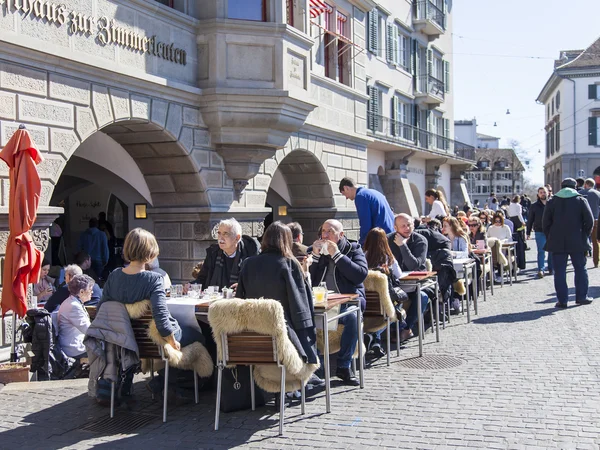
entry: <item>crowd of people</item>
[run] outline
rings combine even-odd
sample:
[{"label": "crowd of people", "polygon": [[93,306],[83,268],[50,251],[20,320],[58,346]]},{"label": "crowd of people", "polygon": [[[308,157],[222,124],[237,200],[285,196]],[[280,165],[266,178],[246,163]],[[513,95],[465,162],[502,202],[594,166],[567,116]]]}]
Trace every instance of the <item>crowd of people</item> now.
[{"label": "crowd of people", "polygon": [[[217,242],[207,249],[205,260],[198,266],[185,290],[196,284],[234,290],[237,298],[270,298],[282,303],[290,339],[305,362],[314,364],[324,357],[317,352],[312,288],[325,285],[329,292],[358,295],[363,311],[366,305],[365,281],[370,271],[383,272],[390,278],[390,288],[406,307],[406,318],[396,325],[401,328],[399,345],[417,334],[418,317],[439,300],[441,314],[456,314],[461,311],[460,292],[454,261],[470,259],[476,261],[478,285],[485,275],[481,265],[482,254],[491,253],[496,281],[500,281],[508,264],[502,243],[517,242],[514,270],[525,269],[525,246],[533,230],[537,247],[537,277],[554,274],[558,309],[567,307],[566,265],[569,256],[575,270],[575,303],[589,305],[586,262],[588,254],[593,255],[594,267],[598,266],[598,240],[596,236],[600,193],[594,189],[593,180],[584,180],[579,191],[576,180],[565,179],[559,192],[553,195],[546,186],[539,188],[536,202],[523,204],[521,196],[498,203],[495,196],[481,209],[470,207],[452,214],[441,192],[431,189],[424,196],[431,209],[427,216],[414,217],[406,213],[394,214],[384,196],[377,191],[356,185],[352,179],[344,178],[339,185],[340,194],[355,201],[360,225],[359,243],[348,240],[342,222],[333,218],[323,221],[314,241],[305,243],[303,228],[299,223],[284,224],[278,220],[269,226],[260,240],[242,234],[241,225],[234,219],[222,220],[217,227]],[[178,349],[194,342],[201,342],[216,363],[216,346],[209,323],[202,323],[200,330],[179,324],[167,307],[168,274],[158,267],[159,247],[154,235],[137,227],[126,235],[123,250],[127,265],[110,273],[102,289],[85,271],[90,268],[100,270],[104,261],[103,250],[93,251],[98,259],[83,251],[78,254],[77,263],[64,268],[64,284],[57,289],[55,280],[48,277],[48,264],[44,263],[43,276],[33,290],[49,312],[57,311],[59,342],[68,357],[79,358],[86,357],[85,337],[90,321],[84,306],[97,302],[98,312],[107,301],[130,305],[149,300],[157,331],[172,347]],[[339,324],[344,326],[338,354],[336,375],[345,385],[359,385],[351,363],[360,338],[355,313],[339,318]],[[424,289],[418,299],[416,291],[402,290],[398,280],[411,271],[437,271],[440,297],[435,289]],[[384,356],[381,335],[393,331],[385,329],[364,337],[368,352],[374,358]],[[97,248],[96,242],[105,243],[105,239],[90,220],[90,232],[81,240],[95,243],[87,248]],[[160,373],[148,386],[155,394],[164,389]],[[316,373],[309,382],[316,385],[325,383]],[[128,387],[120,395],[131,395]]]}]

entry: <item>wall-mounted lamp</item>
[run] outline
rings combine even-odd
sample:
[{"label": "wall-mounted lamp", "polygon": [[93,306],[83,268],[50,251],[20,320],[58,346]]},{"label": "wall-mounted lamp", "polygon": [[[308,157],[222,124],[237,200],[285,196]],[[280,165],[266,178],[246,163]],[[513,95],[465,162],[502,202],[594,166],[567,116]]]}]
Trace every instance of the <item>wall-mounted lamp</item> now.
[{"label": "wall-mounted lamp", "polygon": [[145,203],[137,203],[135,204],[134,205],[134,209],[135,219],[147,219],[147,204]]},{"label": "wall-mounted lamp", "polygon": [[283,205],[278,207],[278,215],[281,216],[287,216],[287,206]]}]

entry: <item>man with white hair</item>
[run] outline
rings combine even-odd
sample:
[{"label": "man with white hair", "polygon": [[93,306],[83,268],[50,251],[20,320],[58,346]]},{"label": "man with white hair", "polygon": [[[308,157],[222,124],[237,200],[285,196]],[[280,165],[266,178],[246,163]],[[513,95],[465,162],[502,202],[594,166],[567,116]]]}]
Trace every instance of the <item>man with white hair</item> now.
[{"label": "man with white hair", "polygon": [[[68,285],[70,281],[74,276],[83,274],[82,268],[76,264],[72,264],[65,267],[64,271],[65,273],[65,284],[58,289],[47,301],[44,305],[44,307],[48,312],[52,312],[60,306],[70,295],[68,288]],[[85,304],[89,306],[96,305],[99,301],[102,295],[102,290],[96,283],[93,287],[91,300]]]},{"label": "man with white hair", "polygon": [[199,274],[194,283],[201,284],[204,288],[210,286],[218,286],[220,289],[226,287],[236,289],[241,265],[244,260],[259,253],[260,246],[257,240],[251,236],[242,235],[242,229],[240,224],[233,218],[220,221],[217,227],[217,243],[210,246],[206,252],[206,257],[202,269]]},{"label": "man with white hair", "polygon": [[[321,282],[325,282],[328,290],[344,294],[358,294],[363,311],[366,305],[365,291],[363,283],[368,273],[368,267],[365,255],[359,244],[349,242],[344,235],[342,224],[336,220],[331,219],[322,224],[321,235],[308,250],[312,253],[313,262],[309,269],[313,286],[318,286]],[[336,376],[342,380],[344,384],[354,386],[360,385],[350,367],[352,359],[358,340],[358,329],[356,312],[340,318],[338,323],[344,326],[338,354]],[[347,305],[342,305],[342,313]]]}]

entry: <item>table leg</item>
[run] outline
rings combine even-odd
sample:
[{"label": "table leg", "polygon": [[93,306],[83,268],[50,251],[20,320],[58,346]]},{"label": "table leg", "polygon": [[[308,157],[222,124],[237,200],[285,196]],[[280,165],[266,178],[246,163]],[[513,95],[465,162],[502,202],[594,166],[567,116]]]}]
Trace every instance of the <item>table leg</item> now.
[{"label": "table leg", "polygon": [[[362,338],[363,334],[362,313],[360,301],[360,298],[357,298],[357,304],[358,308],[357,312],[358,332],[359,340],[358,344],[359,352],[359,360],[360,388],[364,390],[364,361],[363,346],[362,344],[363,340]],[[389,357],[389,346],[388,348],[388,359]],[[389,334],[389,327],[388,332]]]},{"label": "table leg", "polygon": [[[500,264],[501,276],[501,288],[503,288],[504,284],[504,265],[502,264]],[[499,250],[502,252],[502,249]]]},{"label": "table leg", "polygon": [[512,254],[513,256],[512,248],[510,247],[508,248],[509,264],[509,276],[510,286],[514,285],[513,284],[513,273]]},{"label": "table leg", "polygon": [[494,294],[494,279],[493,266],[491,256],[490,257],[490,286],[492,297]]},{"label": "table leg", "polygon": [[468,323],[470,323],[470,296],[468,278],[469,269],[466,265],[464,266],[463,267],[465,284],[466,292],[466,299],[467,319]]},{"label": "table leg", "polygon": [[439,302],[441,295],[440,296],[441,293],[439,289],[439,285],[437,275],[435,280],[436,286],[436,291],[435,289],[436,294],[435,299],[435,320],[436,338],[436,342],[440,342],[439,327]]},{"label": "table leg", "polygon": [[486,301],[487,289],[487,274],[486,269],[487,271],[487,266],[486,262],[487,258],[484,254],[482,259],[483,261],[482,281],[483,289],[483,294],[484,302]]},{"label": "table leg", "polygon": [[418,307],[418,326],[419,334],[418,332],[419,350],[419,357],[423,356],[423,326],[422,306],[421,303],[421,284],[417,282],[417,299],[416,299]]},{"label": "table leg", "polygon": [[330,380],[330,372],[329,349],[328,327],[327,316],[326,312],[323,315],[323,323],[324,345],[324,360],[325,372],[326,394],[326,412],[329,413],[331,412],[331,403]]}]

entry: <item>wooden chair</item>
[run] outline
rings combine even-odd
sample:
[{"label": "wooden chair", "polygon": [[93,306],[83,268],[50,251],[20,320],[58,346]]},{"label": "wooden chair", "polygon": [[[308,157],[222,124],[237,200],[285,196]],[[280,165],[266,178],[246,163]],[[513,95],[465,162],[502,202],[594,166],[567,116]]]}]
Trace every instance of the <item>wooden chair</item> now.
[{"label": "wooden chair", "polygon": [[[140,359],[146,359],[150,360],[150,365],[151,377],[154,378],[154,360],[158,359],[163,361],[165,365],[164,383],[163,392],[163,422],[166,422],[167,417],[168,395],[169,367],[168,358],[165,357],[162,347],[153,342],[148,335],[148,330],[150,323],[154,320],[150,312],[139,318],[131,320],[132,327],[138,347]],[[110,417],[114,418],[115,382],[111,383],[111,400]],[[194,375],[195,403],[199,403],[198,381],[196,372]],[[154,400],[154,393],[152,397]]]},{"label": "wooden chair", "polygon": [[279,392],[280,401],[279,434],[283,435],[285,408],[285,393],[292,390],[301,389],[302,402],[301,411],[305,412],[305,384],[317,368],[319,364],[308,364],[303,361],[294,345],[289,339],[283,308],[280,302],[268,299],[241,300],[237,299],[225,299],[213,302],[209,309],[208,318],[217,342],[217,362],[218,374],[215,419],[215,430],[219,430],[219,422],[223,369],[229,366],[240,365],[250,366],[251,395],[252,410],[255,410],[254,380],[260,388],[270,392]]},{"label": "wooden chair", "polygon": [[[366,308],[363,314],[365,325],[365,332],[370,332],[370,329],[366,326],[370,319],[382,319],[386,324],[387,345],[386,349],[387,357],[387,366],[390,366],[391,337],[390,334],[390,326],[392,322],[397,322],[397,317],[390,317],[385,311],[385,309],[382,305],[382,301],[378,292],[374,291],[370,291],[366,291]],[[398,325],[396,328],[397,356],[400,356],[400,330]],[[378,327],[379,328],[373,331],[378,331],[382,328]],[[388,301],[391,301],[388,296]]]},{"label": "wooden chair", "polygon": [[[279,399],[280,404],[279,435],[283,435],[285,408],[286,376],[286,367],[279,362],[277,345],[273,336],[251,332],[233,334],[221,333],[221,346],[224,358],[219,360],[217,364],[218,370],[215,421],[215,431],[219,429],[220,408],[222,385],[222,374],[225,367],[233,365],[244,365],[250,367],[251,403],[253,412],[255,409],[255,385],[253,371],[255,365],[275,365],[280,368],[281,372]],[[305,414],[305,384],[301,383],[301,413]]]}]

